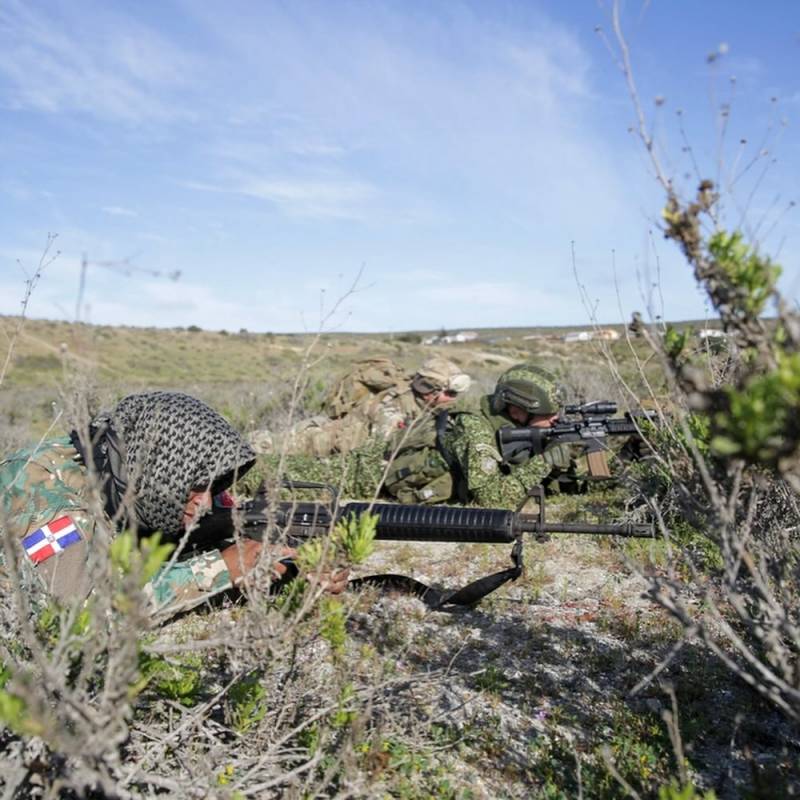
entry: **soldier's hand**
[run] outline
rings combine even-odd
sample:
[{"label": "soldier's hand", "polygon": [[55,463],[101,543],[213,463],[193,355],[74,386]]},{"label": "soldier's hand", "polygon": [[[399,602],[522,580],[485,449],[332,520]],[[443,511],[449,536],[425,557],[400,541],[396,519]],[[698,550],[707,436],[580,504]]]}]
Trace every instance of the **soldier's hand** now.
[{"label": "soldier's hand", "polygon": [[343,568],[339,569],[328,569],[316,570],[304,575],[313,586],[319,586],[325,593],[337,595],[346,589],[349,579],[349,568]]}]

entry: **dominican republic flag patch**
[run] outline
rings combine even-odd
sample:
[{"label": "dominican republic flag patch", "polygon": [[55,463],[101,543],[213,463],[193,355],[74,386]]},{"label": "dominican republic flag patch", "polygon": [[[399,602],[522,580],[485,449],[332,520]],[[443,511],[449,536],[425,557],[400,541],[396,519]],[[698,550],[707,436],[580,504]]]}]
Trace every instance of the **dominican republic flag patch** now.
[{"label": "dominican republic flag patch", "polygon": [[22,540],[22,544],[28,557],[35,563],[42,562],[81,540],[81,535],[76,525],[69,516],[63,516],[52,521],[29,535]]}]

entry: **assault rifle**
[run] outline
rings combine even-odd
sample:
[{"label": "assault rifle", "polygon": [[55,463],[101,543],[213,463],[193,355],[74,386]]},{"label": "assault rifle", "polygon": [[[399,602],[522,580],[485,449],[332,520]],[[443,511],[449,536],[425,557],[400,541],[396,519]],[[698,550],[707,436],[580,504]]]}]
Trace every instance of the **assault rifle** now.
[{"label": "assault rifle", "polygon": [[590,403],[565,406],[564,412],[551,427],[541,428],[507,426],[499,429],[498,440],[503,460],[513,464],[533,455],[540,455],[549,445],[559,443],[584,445],[588,453],[608,450],[607,438],[617,436],[641,437],[642,422],[655,422],[655,412],[627,412],[621,417],[617,417],[617,404],[611,401],[595,401]]},{"label": "assault rifle", "polygon": [[472,605],[507,581],[516,579],[523,571],[523,542],[526,534],[531,534],[542,541],[551,533],[564,533],[652,538],[655,532],[651,524],[631,523],[602,524],[549,522],[545,520],[544,492],[541,486],[532,487],[527,496],[539,503],[536,513],[468,507],[411,505],[382,503],[350,502],[339,505],[337,489],[324,484],[284,480],[282,486],[289,489],[327,491],[332,501],[328,504],[311,501],[275,501],[262,485],[254,499],[234,508],[216,509],[200,521],[197,532],[210,542],[232,537],[236,530],[256,540],[281,541],[295,547],[307,539],[329,533],[338,521],[368,513],[378,516],[375,539],[420,542],[513,543],[511,568],[479,579],[456,591],[436,590],[411,578],[400,575],[378,575],[351,581],[351,585],[369,583],[410,592],[420,597],[433,609],[448,605]]}]

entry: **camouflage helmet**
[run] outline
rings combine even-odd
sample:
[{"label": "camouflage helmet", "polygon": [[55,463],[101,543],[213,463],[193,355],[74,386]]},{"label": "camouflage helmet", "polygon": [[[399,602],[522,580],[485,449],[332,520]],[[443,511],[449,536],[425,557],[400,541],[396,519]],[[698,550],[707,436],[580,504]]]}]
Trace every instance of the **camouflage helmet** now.
[{"label": "camouflage helmet", "polygon": [[455,394],[461,394],[467,391],[472,383],[470,377],[462,371],[458,365],[451,361],[442,357],[434,356],[426,360],[419,368],[415,374],[411,385],[415,392],[422,394],[439,391],[446,391]]},{"label": "camouflage helmet", "polygon": [[508,404],[512,404],[536,415],[549,415],[558,413],[563,403],[563,390],[555,375],[547,369],[532,364],[519,364],[512,367],[500,376],[497,382],[491,403],[493,413],[502,413]]}]

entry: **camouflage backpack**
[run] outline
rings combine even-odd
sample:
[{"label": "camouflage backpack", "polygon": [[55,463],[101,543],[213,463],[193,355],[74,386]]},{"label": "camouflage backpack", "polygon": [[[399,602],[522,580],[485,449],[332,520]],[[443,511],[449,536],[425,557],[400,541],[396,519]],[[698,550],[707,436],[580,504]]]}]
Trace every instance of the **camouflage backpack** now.
[{"label": "camouflage backpack", "polygon": [[439,432],[447,423],[448,415],[445,410],[435,414],[425,414],[408,430],[399,432],[393,439],[388,454],[395,453],[388,470],[384,484],[386,491],[400,502],[406,504],[434,504],[448,501],[453,493],[453,479],[447,462],[438,445]]},{"label": "camouflage backpack", "polygon": [[375,397],[396,387],[401,391],[409,385],[408,373],[388,357],[377,357],[356,362],[351,370],[332,387],[325,401],[325,412],[332,418],[339,418],[368,403]]}]

